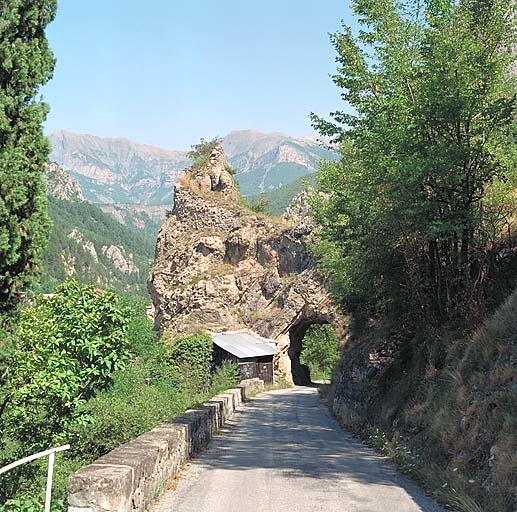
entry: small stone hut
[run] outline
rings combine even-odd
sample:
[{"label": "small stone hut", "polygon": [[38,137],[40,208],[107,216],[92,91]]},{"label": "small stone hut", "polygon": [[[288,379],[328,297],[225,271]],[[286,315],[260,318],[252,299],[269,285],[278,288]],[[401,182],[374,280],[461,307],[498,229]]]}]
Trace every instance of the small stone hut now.
[{"label": "small stone hut", "polygon": [[239,367],[240,375],[242,379],[258,378],[262,379],[265,383],[273,383],[273,358],[276,352],[276,344],[273,342],[255,334],[240,332],[231,333],[212,334],[212,338],[214,346],[214,359],[217,366],[222,364],[225,361],[234,361]]}]

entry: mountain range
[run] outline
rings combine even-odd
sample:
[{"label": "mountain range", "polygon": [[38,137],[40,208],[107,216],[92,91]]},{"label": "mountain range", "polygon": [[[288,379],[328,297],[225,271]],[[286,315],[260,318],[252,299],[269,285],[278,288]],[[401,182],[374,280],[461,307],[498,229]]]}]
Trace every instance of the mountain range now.
[{"label": "mountain range", "polygon": [[[190,163],[186,152],[159,148],[132,142],[122,138],[105,138],[62,131],[57,131],[48,136],[52,146],[51,160],[57,163],[79,182],[84,198],[93,203],[114,204],[164,205],[172,203],[173,186],[180,171]],[[290,137],[279,133],[263,133],[256,130],[234,131],[221,139],[230,165],[235,169],[237,181],[244,196],[251,196],[274,190],[315,172],[321,159],[335,159],[335,153],[319,144],[315,139]]]},{"label": "mountain range", "polygon": [[[84,282],[136,295],[146,296],[146,279],[159,228],[172,205],[174,184],[181,171],[190,164],[187,152],[162,149],[117,138],[104,138],[61,131],[49,136],[52,146],[51,162],[46,167],[46,180],[49,210],[53,225],[48,247],[43,255],[41,291],[50,291],[67,277],[73,276]],[[310,138],[295,138],[276,133],[263,133],[253,130],[229,133],[222,141],[229,164],[235,171],[241,192],[252,205],[251,196],[265,204],[268,212],[277,215],[283,211],[293,197],[305,187],[305,181],[313,181],[319,160],[335,158],[334,154]]]}]

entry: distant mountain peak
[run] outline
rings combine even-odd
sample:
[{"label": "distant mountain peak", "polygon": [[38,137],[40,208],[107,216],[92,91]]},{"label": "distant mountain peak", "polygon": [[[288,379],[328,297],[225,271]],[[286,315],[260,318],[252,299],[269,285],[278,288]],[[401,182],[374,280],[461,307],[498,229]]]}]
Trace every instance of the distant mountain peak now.
[{"label": "distant mountain peak", "polygon": [[[89,201],[106,204],[120,203],[154,205],[172,203],[173,186],[181,170],[190,164],[186,152],[171,150],[134,142],[122,137],[106,138],[61,130],[48,135],[53,147],[51,159],[57,162],[79,182],[85,196]],[[321,147],[318,143],[307,138],[296,138],[276,132],[268,133],[255,129],[233,131],[222,138],[222,144],[230,165],[236,170],[239,184],[244,195],[253,195],[266,190],[272,190],[312,173],[317,169],[320,159],[333,159],[333,153]]]}]

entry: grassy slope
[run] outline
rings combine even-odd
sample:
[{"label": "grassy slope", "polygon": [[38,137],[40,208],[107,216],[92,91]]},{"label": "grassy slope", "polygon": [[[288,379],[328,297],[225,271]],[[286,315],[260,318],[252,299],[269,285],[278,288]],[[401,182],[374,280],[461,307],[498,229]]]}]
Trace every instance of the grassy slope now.
[{"label": "grassy slope", "polygon": [[[435,490],[436,494],[462,512],[514,512],[516,504],[517,468],[517,289],[486,323],[473,333],[463,335],[450,329],[432,332],[427,325],[425,332],[407,339],[401,338],[401,325],[382,325],[357,334],[348,342],[334,387],[334,405],[338,415],[346,425],[376,447],[393,456],[414,475]],[[372,364],[372,354],[378,363]]]}]

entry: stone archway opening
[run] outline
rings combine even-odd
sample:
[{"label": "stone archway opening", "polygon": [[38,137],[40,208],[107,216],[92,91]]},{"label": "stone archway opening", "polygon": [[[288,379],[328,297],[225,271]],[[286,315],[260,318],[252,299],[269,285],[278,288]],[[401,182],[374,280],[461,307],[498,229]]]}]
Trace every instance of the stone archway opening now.
[{"label": "stone archway opening", "polygon": [[313,384],[312,383],[309,367],[301,363],[300,358],[303,348],[303,340],[309,328],[313,325],[322,325],[329,324],[329,322],[322,320],[306,319],[292,326],[289,330],[290,345],[288,352],[291,362],[291,372],[293,381],[295,385],[305,386]]}]

